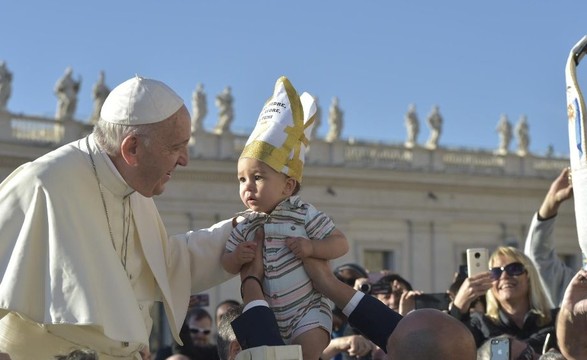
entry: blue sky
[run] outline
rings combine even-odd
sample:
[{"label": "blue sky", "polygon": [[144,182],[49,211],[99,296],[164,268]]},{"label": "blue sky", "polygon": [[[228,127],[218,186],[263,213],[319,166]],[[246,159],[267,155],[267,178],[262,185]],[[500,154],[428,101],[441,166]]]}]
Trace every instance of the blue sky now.
[{"label": "blue sky", "polygon": [[[136,74],[165,81],[183,97],[190,108],[191,95],[197,84],[202,83],[207,94],[209,111],[203,125],[210,130],[218,120],[213,98],[227,86],[231,86],[235,102],[234,131],[248,134],[253,127],[263,103],[271,94],[275,80],[282,75],[288,76],[299,92],[307,91],[319,97],[324,120],[318,131],[319,136],[327,133],[326,116],[332,97],[337,96],[344,114],[343,138],[402,144],[405,139],[404,116],[410,103],[415,103],[421,125],[418,142],[424,144],[429,134],[425,119],[435,104],[445,119],[440,146],[494,150],[499,142],[495,127],[502,113],[515,125],[522,114],[527,116],[530,129],[530,151],[543,155],[550,144],[558,155],[568,156],[564,68],[570,48],[587,32],[587,1],[462,1],[410,0],[318,1],[304,0],[285,2],[264,0],[232,1],[164,0],[44,1],[6,0],[2,6],[0,57],[14,74],[13,93],[8,105],[10,111],[39,115],[53,115],[57,106],[52,87],[68,65],[83,79],[76,118],[87,119],[92,111],[91,89],[101,69],[105,71],[107,84],[112,87]],[[587,93],[587,78],[579,71]]]}]

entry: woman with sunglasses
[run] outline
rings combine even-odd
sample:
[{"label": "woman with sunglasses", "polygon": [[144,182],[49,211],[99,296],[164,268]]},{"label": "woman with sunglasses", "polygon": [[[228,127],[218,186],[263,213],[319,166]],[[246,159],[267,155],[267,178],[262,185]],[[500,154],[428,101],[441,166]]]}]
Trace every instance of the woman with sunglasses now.
[{"label": "woman with sunglasses", "polygon": [[[554,325],[558,309],[552,309],[544,288],[540,282],[538,273],[533,263],[522,251],[512,247],[498,247],[492,254],[489,260],[489,271],[466,279],[456,295],[451,314],[465,323],[474,335],[478,348],[488,339],[505,334],[525,342],[529,345],[524,359],[533,359],[545,349],[556,347],[556,337]],[[469,307],[472,301],[482,294],[486,294],[487,304],[486,314],[469,313]]]}]

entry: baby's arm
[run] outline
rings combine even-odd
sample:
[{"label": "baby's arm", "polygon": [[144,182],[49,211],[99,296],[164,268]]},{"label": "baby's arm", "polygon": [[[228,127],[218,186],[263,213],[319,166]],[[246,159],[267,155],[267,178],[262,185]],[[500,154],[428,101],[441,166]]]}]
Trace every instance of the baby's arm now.
[{"label": "baby's arm", "polygon": [[286,243],[290,250],[299,258],[313,257],[328,260],[335,259],[346,254],[349,248],[348,242],[345,235],[337,229],[334,229],[330,235],[320,240],[312,240],[300,237],[292,237],[287,239]]},{"label": "baby's arm", "polygon": [[221,260],[222,265],[225,270],[230,273],[235,274],[239,273],[242,265],[250,262],[254,259],[257,243],[250,241],[246,241],[237,245],[234,251],[230,252],[227,251],[222,255]]}]

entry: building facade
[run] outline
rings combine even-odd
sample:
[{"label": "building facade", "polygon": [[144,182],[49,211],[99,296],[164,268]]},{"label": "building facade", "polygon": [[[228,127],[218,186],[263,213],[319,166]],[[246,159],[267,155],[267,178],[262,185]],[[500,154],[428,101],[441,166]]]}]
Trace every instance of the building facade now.
[{"label": "building facade", "polygon": [[[403,144],[385,144],[343,140],[326,141],[313,139],[307,154],[301,196],[333,218],[338,228],[346,234],[351,247],[348,254],[334,261],[333,266],[348,262],[357,262],[372,271],[386,269],[398,273],[410,281],[415,288],[427,292],[443,292],[448,288],[459,265],[465,263],[465,249],[472,247],[486,247],[491,251],[499,245],[523,246],[531,218],[538,209],[551,182],[568,163],[568,159],[511,153],[497,154],[493,151],[445,148],[441,145],[433,149],[417,145],[408,147]],[[164,194],[155,199],[169,234],[184,232],[189,229],[207,227],[220,220],[231,217],[244,208],[238,196],[238,183],[236,177],[236,161],[248,136],[227,132],[216,134],[201,130],[194,133],[190,146],[190,161],[187,167],[177,169]],[[0,111],[0,179],[4,178],[16,167],[66,143],[91,133],[91,125],[73,120],[58,120]],[[572,200],[560,208],[555,232],[557,251],[572,265],[578,265],[581,260],[577,237]],[[205,292],[210,296],[210,313],[219,301],[229,298],[239,299],[238,278]],[[155,325],[156,342],[166,342],[164,321]]]}]

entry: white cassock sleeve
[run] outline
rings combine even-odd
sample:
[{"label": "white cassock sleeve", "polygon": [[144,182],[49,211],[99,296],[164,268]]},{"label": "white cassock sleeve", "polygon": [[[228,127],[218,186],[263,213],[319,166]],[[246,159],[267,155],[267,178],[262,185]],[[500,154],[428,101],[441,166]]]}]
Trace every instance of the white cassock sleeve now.
[{"label": "white cassock sleeve", "polygon": [[195,294],[220,284],[235,276],[225,271],[221,264],[221,257],[225,250],[226,242],[232,229],[232,219],[228,219],[220,222],[208,228],[188,232],[188,233],[171,236],[171,241],[180,242],[176,248],[181,254],[175,254],[182,257],[188,254],[188,258],[191,276],[191,294]]}]

